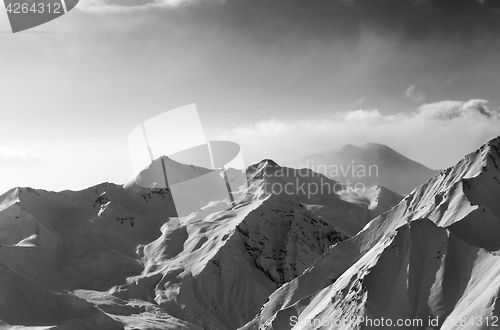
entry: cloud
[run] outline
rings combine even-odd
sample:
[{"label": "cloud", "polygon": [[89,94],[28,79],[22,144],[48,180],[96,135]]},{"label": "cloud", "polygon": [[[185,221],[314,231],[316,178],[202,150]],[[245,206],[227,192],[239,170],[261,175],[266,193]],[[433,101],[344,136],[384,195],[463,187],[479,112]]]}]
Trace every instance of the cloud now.
[{"label": "cloud", "polygon": [[0,159],[42,159],[43,157],[31,151],[26,149],[22,150],[11,149],[3,147],[0,146]]},{"label": "cloud", "polygon": [[12,149],[0,146],[0,166],[18,166],[38,164],[44,163],[48,161],[47,158],[36,153],[26,149],[20,150],[16,149]]},{"label": "cloud", "polygon": [[143,10],[153,8],[173,8],[205,2],[210,3],[225,3],[225,0],[80,0],[78,7],[80,10],[89,11],[100,11],[113,12],[128,11]]},{"label": "cloud", "polygon": [[419,107],[419,113],[423,116],[440,120],[451,120],[456,118],[465,117],[472,119],[475,119],[472,117],[484,117],[488,119],[495,117],[497,120],[500,119],[500,114],[496,111],[491,111],[487,106],[488,100],[475,99],[467,102],[453,101],[443,101],[430,104],[426,104]]},{"label": "cloud", "polygon": [[275,118],[228,130],[219,130],[210,133],[210,138],[233,141],[241,145],[247,165],[265,158],[271,158],[282,163],[306,155],[332,149],[347,144],[362,144],[368,142],[376,142],[388,145],[403,154],[432,168],[443,168],[453,165],[466,154],[473,151],[488,140],[500,134],[500,111],[488,109],[486,100],[471,100],[466,102],[460,101],[444,101],[422,105],[413,111],[390,114],[384,114],[377,110],[363,110],[347,111],[340,114],[332,114],[312,120],[287,120]]},{"label": "cloud", "polygon": [[405,96],[413,101],[418,103],[426,100],[426,95],[423,93],[417,90],[415,85],[411,85],[411,86],[407,88],[405,92]]},{"label": "cloud", "polygon": [[451,77],[446,81],[445,80],[445,85],[450,85],[459,79],[460,75],[460,73],[456,74],[455,76]]},{"label": "cloud", "polygon": [[354,108],[358,107],[362,105],[366,102],[367,99],[364,97],[362,97],[358,99],[350,104],[350,107],[354,107]]}]

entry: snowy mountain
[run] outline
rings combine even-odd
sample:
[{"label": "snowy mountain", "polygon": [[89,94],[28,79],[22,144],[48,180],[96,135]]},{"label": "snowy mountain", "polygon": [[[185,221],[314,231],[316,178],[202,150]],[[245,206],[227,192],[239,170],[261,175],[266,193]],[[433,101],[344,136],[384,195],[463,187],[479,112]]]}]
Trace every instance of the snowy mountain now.
[{"label": "snowy mountain", "polygon": [[385,145],[374,143],[369,143],[359,146],[347,145],[334,150],[309,155],[287,163],[287,166],[291,166],[296,168],[305,167],[313,169],[316,172],[324,174],[330,178],[344,183],[349,182],[353,185],[357,183],[361,183],[368,187],[379,185],[383,186],[401,195],[407,195],[415,188],[439,173],[439,171],[432,170],[402,155]]},{"label": "snowy mountain", "polygon": [[358,234],[333,246],[306,271],[273,293],[258,315],[241,329],[355,329],[387,329],[393,327],[407,329],[499,329],[500,307],[498,297],[500,293],[500,203],[500,137],[487,143],[475,152],[468,155],[456,165],[449,168],[416,189],[392,209],[373,220]]},{"label": "snowy mountain", "polygon": [[[244,175],[248,180],[243,199],[234,207],[229,207],[223,195],[214,194],[212,201],[180,221],[170,187],[161,187],[162,178],[158,159],[137,176],[120,185],[105,183],[80,191],[50,192],[28,188],[15,188],[0,196],[0,328],[13,329],[17,326],[38,329],[202,329],[233,330],[252,320],[272,292],[301,274],[331,246],[356,234],[374,217],[399,202],[401,197],[377,188],[361,194],[345,191],[337,182],[306,169],[298,170],[284,168],[269,160],[251,166]],[[168,182],[188,182],[194,178],[205,176],[206,191],[210,191],[214,171],[178,163],[164,157],[169,173]]]},{"label": "snowy mountain", "polygon": [[[500,207],[500,138],[496,138],[404,197],[378,185],[363,191],[348,190],[343,184],[305,168],[297,169],[280,166],[269,159],[250,166],[242,175],[245,179],[238,189],[241,198],[234,207],[215,183],[221,172],[179,163],[165,157],[155,161],[137,176],[120,185],[105,183],[80,191],[50,192],[28,188],[15,188],[0,196],[0,329],[187,329],[194,330],[319,329],[390,328],[387,323],[381,325],[379,320],[420,320],[427,323],[396,327],[411,329],[495,329],[500,312],[498,297],[500,290]],[[213,193],[210,201],[199,208],[199,191],[185,191],[183,195],[195,212],[179,217],[173,195],[175,184],[188,182],[201,177],[205,186],[198,189]],[[160,186],[165,181],[159,160],[169,169],[168,185]],[[241,183],[235,170],[227,170],[232,183]],[[474,316],[481,326],[462,323]],[[351,321],[343,325],[334,320]]]}]

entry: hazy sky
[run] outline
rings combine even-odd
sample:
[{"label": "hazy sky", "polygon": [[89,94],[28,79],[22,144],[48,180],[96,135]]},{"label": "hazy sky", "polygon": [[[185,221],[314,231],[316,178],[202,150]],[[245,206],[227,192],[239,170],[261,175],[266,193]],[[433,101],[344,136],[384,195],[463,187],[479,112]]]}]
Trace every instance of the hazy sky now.
[{"label": "hazy sky", "polygon": [[386,144],[407,156],[432,168],[450,167],[464,155],[500,133],[500,3],[496,0],[337,0],[156,0],[81,0],[79,5],[67,15],[25,33],[11,34],[4,7],[0,12],[0,192],[15,186],[28,186],[53,190],[80,189],[105,181],[120,183],[132,175],[126,139],[130,131],[144,120],[176,107],[196,102],[207,137],[227,139],[241,144],[247,164],[267,157],[280,162],[315,152],[332,149],[348,143],[359,144],[369,141]]}]

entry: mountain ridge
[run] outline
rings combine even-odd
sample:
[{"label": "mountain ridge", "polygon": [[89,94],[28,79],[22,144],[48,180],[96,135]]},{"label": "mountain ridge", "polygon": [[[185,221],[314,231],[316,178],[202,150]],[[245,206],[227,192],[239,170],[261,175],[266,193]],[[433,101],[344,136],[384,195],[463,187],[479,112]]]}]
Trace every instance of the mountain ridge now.
[{"label": "mountain ridge", "polygon": [[[500,137],[491,141],[415,189],[404,198],[381,186],[376,186],[361,192],[350,191],[336,181],[307,169],[288,168],[270,160],[264,160],[249,167],[244,174],[247,180],[241,200],[233,206],[216,199],[179,221],[170,187],[159,187],[152,183],[163,178],[160,173],[143,172],[123,185],[104,183],[79,191],[50,192],[28,188],[13,188],[0,196],[0,277],[0,299],[0,327],[21,326],[49,326],[64,329],[169,329],[210,330],[303,329],[302,323],[312,319],[349,319],[360,315],[374,319],[419,318],[437,318],[440,329],[449,330],[462,318],[473,314],[488,317],[500,316],[498,301],[500,282],[494,275],[500,271],[500,210],[496,196],[500,196]],[[183,181],[207,172],[186,165],[178,168]],[[345,329],[334,324],[330,329]],[[145,179],[149,185],[136,184]]]},{"label": "mountain ridge", "polygon": [[[248,170],[249,182],[243,199],[233,207],[222,200],[214,200],[195,212],[179,220],[171,186],[162,187],[154,183],[163,179],[159,161],[122,185],[104,183],[79,191],[51,192],[29,188],[14,188],[3,194],[0,203],[0,226],[4,235],[0,237],[0,288],[7,283],[34,293],[25,296],[14,290],[0,291],[0,313],[1,325],[37,326],[44,324],[71,329],[81,327],[88,329],[163,329],[168,328],[233,330],[251,320],[271,293],[281,285],[302,273],[333,244],[359,231],[376,213],[378,190],[369,196],[347,196],[363,199],[348,201],[334,189],[314,192],[299,190],[300,186],[328,184],[332,187],[337,183],[309,170],[286,169],[269,160],[265,160]],[[179,171],[173,182],[189,181],[202,175],[216,172],[173,164]],[[76,302],[89,313],[74,308],[57,313],[52,304],[70,305]],[[43,302],[33,304],[25,314],[17,313],[38,296]],[[288,194],[267,189],[272,184],[290,189]],[[344,215],[353,220],[351,226],[341,222]],[[51,316],[47,318],[37,318],[38,313]]]}]

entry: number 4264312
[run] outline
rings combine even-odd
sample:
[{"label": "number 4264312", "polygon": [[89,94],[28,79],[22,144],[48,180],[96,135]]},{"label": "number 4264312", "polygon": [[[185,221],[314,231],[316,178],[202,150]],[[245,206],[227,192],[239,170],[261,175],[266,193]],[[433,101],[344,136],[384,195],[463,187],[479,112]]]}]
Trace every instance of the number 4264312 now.
[{"label": "number 4264312", "polygon": [[9,3],[6,9],[7,12],[12,14],[25,14],[29,13],[40,14],[46,13],[55,14],[63,14],[63,9],[60,3],[45,3],[39,2],[41,3],[31,3],[33,4],[25,3]]}]

